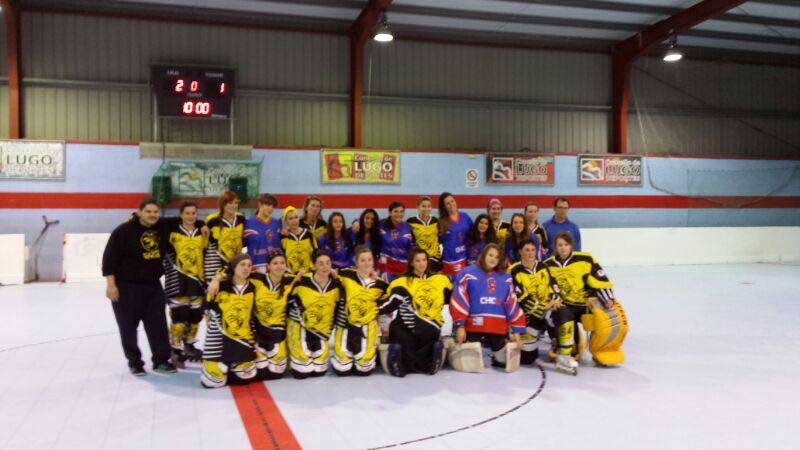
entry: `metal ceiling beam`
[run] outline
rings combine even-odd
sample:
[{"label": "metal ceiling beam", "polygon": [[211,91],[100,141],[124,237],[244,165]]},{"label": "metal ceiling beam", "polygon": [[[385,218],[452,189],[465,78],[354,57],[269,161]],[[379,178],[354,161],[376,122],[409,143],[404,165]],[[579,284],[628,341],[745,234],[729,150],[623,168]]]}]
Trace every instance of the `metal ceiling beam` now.
[{"label": "metal ceiling beam", "polygon": [[22,94],[20,81],[21,77],[20,18],[19,3],[15,0],[0,0],[0,6],[2,6],[2,13],[5,24],[6,32],[8,85],[9,107],[9,138],[14,139],[19,139],[23,137],[21,106],[21,98]]},{"label": "metal ceiling beam", "polygon": [[357,148],[362,147],[363,132],[362,123],[363,113],[362,109],[363,101],[363,92],[364,47],[367,40],[372,37],[373,31],[384,13],[392,2],[392,0],[369,0],[348,30],[350,37],[350,62],[351,66],[350,81],[350,124],[349,145]]},{"label": "metal ceiling beam", "polygon": [[615,45],[612,51],[612,136],[610,149],[612,153],[627,153],[627,120],[631,70],[633,62],[653,47],[672,36],[682,33],[694,26],[705,21],[718,16],[733,8],[742,4],[747,0],[704,0],[677,14],[655,24],[627,39]]},{"label": "metal ceiling beam", "polygon": [[[624,3],[602,0],[490,0],[524,4],[537,4],[542,5],[619,12],[659,15],[668,17],[680,13],[683,9],[656,5],[632,3]],[[794,28],[800,28],[800,20],[785,18],[777,18],[735,13],[727,13],[713,19],[720,21],[744,23],[771,26],[778,26]],[[773,3],[779,5],[798,6],[796,0],[788,0],[784,2]],[[759,3],[771,3],[765,1]]]},{"label": "metal ceiling beam", "polygon": [[[397,4],[392,7],[392,12],[423,16],[507,23],[514,23],[528,25],[539,25],[620,31],[626,30],[635,32],[641,30],[644,25],[636,23],[568,18],[506,13],[497,13],[480,11]],[[800,46],[800,39],[745,33],[702,30],[691,30],[683,34],[687,35],[706,38],[734,40],[741,41]]]}]

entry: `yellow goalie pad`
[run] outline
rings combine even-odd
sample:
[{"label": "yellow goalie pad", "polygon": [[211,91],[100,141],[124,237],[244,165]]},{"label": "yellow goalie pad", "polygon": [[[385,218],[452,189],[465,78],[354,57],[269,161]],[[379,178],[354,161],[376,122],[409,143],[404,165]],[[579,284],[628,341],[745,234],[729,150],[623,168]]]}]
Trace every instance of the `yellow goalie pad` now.
[{"label": "yellow goalie pad", "polygon": [[596,362],[604,366],[620,365],[624,361],[624,353],[621,348],[628,331],[628,324],[626,315],[620,303],[615,301],[611,307],[605,308],[599,300],[595,299],[591,302],[590,313],[582,316],[581,321],[585,330],[591,333],[589,341],[589,350]]}]

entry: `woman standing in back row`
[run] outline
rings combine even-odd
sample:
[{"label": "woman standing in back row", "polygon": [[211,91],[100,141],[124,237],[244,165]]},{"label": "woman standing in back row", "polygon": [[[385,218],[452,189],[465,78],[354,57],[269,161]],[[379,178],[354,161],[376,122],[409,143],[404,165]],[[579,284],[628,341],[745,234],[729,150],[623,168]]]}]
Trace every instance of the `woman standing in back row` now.
[{"label": "woman standing in back row", "polygon": [[444,191],[439,198],[439,238],[442,245],[442,272],[446,275],[453,277],[461,272],[467,266],[467,238],[473,223],[470,217],[465,213],[459,211],[456,201],[452,194]]}]

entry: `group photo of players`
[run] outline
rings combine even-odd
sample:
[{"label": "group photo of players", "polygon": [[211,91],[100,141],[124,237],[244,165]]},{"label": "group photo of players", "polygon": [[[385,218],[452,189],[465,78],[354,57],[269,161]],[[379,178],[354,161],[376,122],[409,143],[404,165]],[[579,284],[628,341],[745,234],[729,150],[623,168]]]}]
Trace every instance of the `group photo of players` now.
[{"label": "group photo of players", "polygon": [[[490,365],[509,372],[541,360],[554,361],[554,370],[576,376],[585,346],[598,366],[614,366],[624,362],[622,346],[629,326],[606,273],[591,254],[581,250],[580,228],[568,219],[569,199],[560,197],[554,201],[552,218],[540,224],[538,205],[530,202],[504,222],[502,201],[490,198],[484,212],[473,218],[459,209],[457,198],[446,191],[438,197],[435,211],[433,198],[420,195],[412,218],[402,202],[390,202],[383,217],[374,209],[365,209],[349,226],[341,212],[331,212],[324,221],[322,199],[309,195],[300,209],[293,206],[281,208],[273,195],[260,194],[254,216],[248,218],[239,210],[240,199],[229,190],[218,199],[218,210],[201,220],[195,202],[181,203],[177,217],[162,217],[158,203],[145,199],[131,218],[113,231],[105,250],[102,267],[128,366],[135,376],[147,375],[137,341],[137,325],[142,321],[152,352],[153,371],[171,374],[193,362],[200,363],[201,385],[210,388],[281,378],[288,372],[297,380],[327,374],[369,376],[379,367],[392,376],[402,377],[409,373],[436,374],[447,362],[455,371],[484,372],[484,349],[488,349]],[[197,340],[202,322],[206,329],[202,349]],[[442,335],[447,314],[451,320],[452,332]]]}]

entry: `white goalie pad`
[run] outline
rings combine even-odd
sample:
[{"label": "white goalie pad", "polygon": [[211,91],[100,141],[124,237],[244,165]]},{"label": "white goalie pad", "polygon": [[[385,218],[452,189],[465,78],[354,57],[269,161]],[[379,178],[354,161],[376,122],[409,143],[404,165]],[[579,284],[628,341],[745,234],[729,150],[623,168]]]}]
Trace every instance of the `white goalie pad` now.
[{"label": "white goalie pad", "polygon": [[454,344],[448,352],[448,363],[456,370],[462,372],[480,373],[484,371],[483,357],[481,344],[473,341],[472,343]]}]

